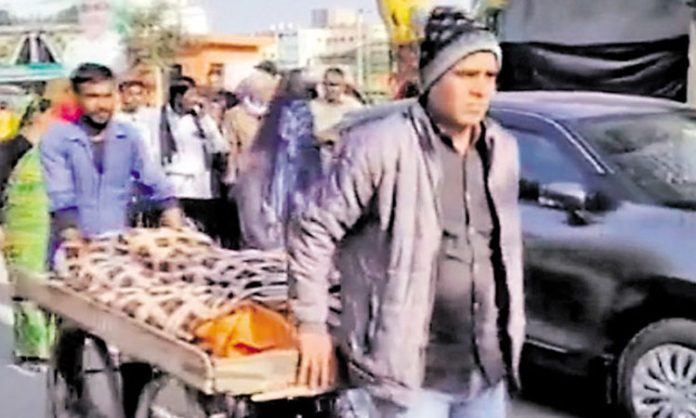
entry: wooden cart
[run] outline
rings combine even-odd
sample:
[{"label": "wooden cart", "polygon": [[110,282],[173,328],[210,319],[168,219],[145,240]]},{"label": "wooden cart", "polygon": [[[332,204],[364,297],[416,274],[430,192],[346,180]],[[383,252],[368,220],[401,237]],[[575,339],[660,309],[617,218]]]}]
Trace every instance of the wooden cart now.
[{"label": "wooden cart", "polygon": [[[118,398],[119,390],[118,361],[114,359],[109,346],[117,347],[119,358],[123,356],[151,365],[158,371],[157,377],[144,388],[136,417],[141,418],[167,415],[162,413],[158,414],[155,399],[167,380],[175,379],[182,383],[191,403],[187,416],[245,417],[249,414],[247,409],[250,404],[283,399],[302,398],[315,398],[323,393],[294,385],[299,353],[295,350],[276,350],[234,359],[224,359],[214,358],[197,346],[178,339],[153,326],[138,321],[121,312],[99,304],[67,287],[58,281],[42,280],[25,276],[17,280],[16,296],[33,301],[46,310],[70,321],[89,335],[104,370],[109,371],[109,385],[112,396]],[[61,417],[64,401],[64,394],[69,392],[54,366],[49,375],[49,417]],[[217,398],[217,412],[210,412],[200,402]],[[224,396],[224,401],[220,402],[220,396]],[[24,274],[15,271],[16,276]]]}]

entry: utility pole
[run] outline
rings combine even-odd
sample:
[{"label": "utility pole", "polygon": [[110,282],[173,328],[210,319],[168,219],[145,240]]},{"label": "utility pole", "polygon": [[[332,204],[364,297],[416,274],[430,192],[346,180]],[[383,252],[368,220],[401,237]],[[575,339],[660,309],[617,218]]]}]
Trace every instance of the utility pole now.
[{"label": "utility pole", "polygon": [[365,83],[364,53],[364,28],[363,9],[358,9],[358,18],[357,22],[358,26],[358,43],[356,51],[357,57],[357,82],[359,90],[363,90]]},{"label": "utility pole", "polygon": [[364,59],[365,73],[365,78],[364,89],[363,93],[367,95],[371,95],[372,63],[372,28],[367,27],[365,44],[366,50],[366,54]]},{"label": "utility pole", "polygon": [[693,67],[696,63],[696,1],[690,1],[686,4],[691,7],[691,18],[689,28],[689,50],[688,55],[691,65],[689,68],[687,76],[687,102],[692,105],[696,104],[696,72]]}]

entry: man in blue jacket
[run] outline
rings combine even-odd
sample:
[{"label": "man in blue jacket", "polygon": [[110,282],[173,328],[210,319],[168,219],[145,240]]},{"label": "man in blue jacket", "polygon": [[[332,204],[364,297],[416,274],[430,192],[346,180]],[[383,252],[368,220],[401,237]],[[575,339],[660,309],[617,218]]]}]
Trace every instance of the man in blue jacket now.
[{"label": "man in blue jacket", "polygon": [[114,76],[109,68],[95,64],[83,64],[74,73],[71,81],[83,114],[78,123],[60,122],[51,127],[42,138],[40,149],[43,168],[56,230],[63,239],[77,236],[90,237],[121,230],[127,226],[128,207],[135,182],[148,192],[152,200],[158,202],[163,210],[163,222],[171,226],[181,225],[181,216],[174,197],[174,191],[159,165],[152,161],[136,128],[127,123],[112,120],[117,100]]},{"label": "man in blue jacket", "polygon": [[[41,159],[53,223],[54,244],[63,241],[71,241],[79,245],[82,239],[122,231],[128,224],[128,208],[136,183],[162,208],[162,225],[179,228],[183,223],[173,190],[160,166],[149,157],[144,144],[135,127],[127,123],[112,120],[117,100],[115,80],[111,69],[101,65],[88,63],[77,67],[71,78],[72,87],[77,97],[83,115],[77,123],[58,122],[45,133],[40,146]],[[74,392],[68,401],[68,407],[82,416],[100,417],[89,397],[80,373],[85,334],[66,325],[62,330],[58,345],[57,364],[64,379]],[[126,417],[134,415],[141,388],[150,376],[150,369],[144,365],[132,364],[122,366],[123,398]]]}]

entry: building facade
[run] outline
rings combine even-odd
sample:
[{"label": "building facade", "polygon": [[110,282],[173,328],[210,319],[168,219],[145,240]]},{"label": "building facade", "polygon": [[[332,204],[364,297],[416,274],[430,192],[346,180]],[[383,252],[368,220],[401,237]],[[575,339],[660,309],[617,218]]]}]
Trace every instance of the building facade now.
[{"label": "building facade", "polygon": [[277,25],[271,29],[277,43],[279,66],[283,69],[303,68],[308,70],[311,76],[319,77],[327,67],[339,67],[345,70],[354,84],[368,97],[378,100],[386,96],[389,89],[389,78],[392,68],[388,35],[384,25],[366,23],[361,11],[340,9],[321,9],[312,11],[312,27],[297,27],[290,25]]},{"label": "building facade", "polygon": [[0,26],[0,65],[7,65],[26,64],[30,62],[60,62],[65,46],[77,38],[80,33],[79,26],[68,24],[23,24],[15,25]]},{"label": "building facade", "polygon": [[175,62],[180,72],[195,79],[199,84],[206,85],[208,74],[212,72],[217,72],[223,75],[223,83],[226,88],[233,89],[258,63],[274,54],[274,40],[273,36],[253,35],[247,36],[225,35],[206,35],[202,36],[190,36],[175,58]]}]

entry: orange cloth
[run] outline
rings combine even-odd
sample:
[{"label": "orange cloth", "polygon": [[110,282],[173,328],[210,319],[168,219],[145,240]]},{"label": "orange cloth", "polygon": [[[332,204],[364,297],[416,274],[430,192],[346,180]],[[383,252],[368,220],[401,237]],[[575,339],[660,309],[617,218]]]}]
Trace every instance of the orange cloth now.
[{"label": "orange cloth", "polygon": [[232,313],[207,322],[197,328],[194,333],[199,340],[202,347],[218,357],[233,357],[253,354],[274,349],[288,349],[296,347],[296,331],[286,318],[276,312],[256,304],[248,302],[242,304]]}]

